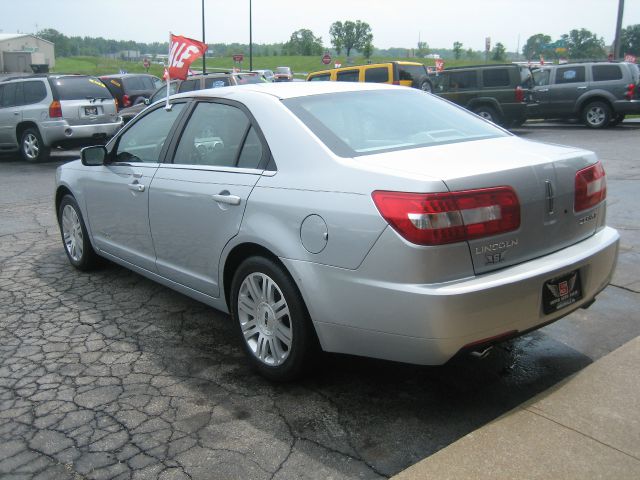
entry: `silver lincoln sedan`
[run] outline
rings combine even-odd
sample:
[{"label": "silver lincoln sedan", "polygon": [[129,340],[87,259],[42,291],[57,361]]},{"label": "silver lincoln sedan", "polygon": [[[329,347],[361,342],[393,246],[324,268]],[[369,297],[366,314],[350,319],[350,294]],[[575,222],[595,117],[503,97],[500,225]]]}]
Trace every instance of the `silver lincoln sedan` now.
[{"label": "silver lincoln sedan", "polygon": [[229,314],[251,364],[268,379],[284,381],[299,377],[321,350],[420,364],[442,364],[459,352],[476,351],[547,324],[590,304],[611,279],[618,253],[619,233],[605,225],[606,174],[593,152],[523,140],[446,101],[413,89],[377,84],[310,82],[228,87],[173,96],[168,110],[162,102],[146,109],[105,146],[84,148],[81,159],[58,168],[55,201],[64,247],[71,264],[81,270],[91,269],[102,256]]}]

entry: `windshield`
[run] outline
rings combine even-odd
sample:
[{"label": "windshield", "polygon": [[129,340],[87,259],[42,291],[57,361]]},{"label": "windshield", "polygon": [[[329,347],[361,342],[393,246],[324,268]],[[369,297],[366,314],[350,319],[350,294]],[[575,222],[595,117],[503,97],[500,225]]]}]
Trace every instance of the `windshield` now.
[{"label": "windshield", "polygon": [[277,67],[276,69],[276,73],[281,74],[290,74],[291,72],[290,68],[288,67]]},{"label": "windshield", "polygon": [[373,91],[345,92],[301,97],[285,100],[284,104],[310,128],[318,138],[339,156],[350,157],[382,152],[506,136],[510,135],[464,110],[436,97],[412,89],[399,89],[391,91]]},{"label": "windshield", "polygon": [[236,77],[237,83],[238,85],[249,84],[262,83],[266,83],[266,81],[261,75],[253,74],[237,74]]},{"label": "windshield", "polygon": [[[167,89],[165,83],[165,85],[159,88],[152,96],[149,103],[153,103],[166,97],[166,93]],[[172,95],[176,92],[177,86],[177,82],[171,82],[169,87],[170,93],[170,95]]]},{"label": "windshield", "polygon": [[58,96],[60,100],[76,100],[90,98],[100,98],[111,99],[112,95],[103,82],[98,79],[91,77],[61,77],[53,80]]}]

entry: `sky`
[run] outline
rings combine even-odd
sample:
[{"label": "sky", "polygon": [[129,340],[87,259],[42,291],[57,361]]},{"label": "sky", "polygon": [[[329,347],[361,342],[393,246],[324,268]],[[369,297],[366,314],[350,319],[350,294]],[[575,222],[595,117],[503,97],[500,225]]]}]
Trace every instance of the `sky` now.
[{"label": "sky", "polygon": [[[371,25],[374,45],[379,48],[400,47],[415,47],[419,39],[427,42],[431,48],[451,48],[455,41],[461,41],[465,49],[484,50],[485,37],[491,37],[492,46],[501,41],[509,51],[520,50],[528,37],[537,33],[545,33],[555,39],[575,28],[586,28],[604,38],[606,45],[613,42],[619,0],[410,0],[388,1],[362,0],[252,0],[253,42],[258,43],[286,42],[295,30],[307,28],[322,38],[325,45],[330,46],[329,26],[336,20],[363,20]],[[201,14],[202,0],[0,0],[0,33],[31,33],[44,28],[53,28],[69,36],[89,36],[146,42],[166,41],[169,31],[198,39],[202,37]],[[211,43],[249,43],[249,0],[205,0],[206,42]],[[626,0],[623,26],[640,23],[640,0]]]}]

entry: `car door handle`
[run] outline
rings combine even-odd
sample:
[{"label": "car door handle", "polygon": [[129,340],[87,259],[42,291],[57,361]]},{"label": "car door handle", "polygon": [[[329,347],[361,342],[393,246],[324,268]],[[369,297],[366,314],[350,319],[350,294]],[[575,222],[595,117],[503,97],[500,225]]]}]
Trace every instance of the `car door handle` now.
[{"label": "car door handle", "polygon": [[135,183],[128,184],[129,189],[133,191],[140,192],[144,192],[145,190],[145,185],[137,183],[133,182]]},{"label": "car door handle", "polygon": [[586,90],[587,88],[587,86],[581,86],[577,87],[577,90]]},{"label": "car door handle", "polygon": [[227,193],[228,194],[220,194],[212,195],[213,200],[219,203],[221,203],[231,205],[238,205],[241,203],[241,199],[239,196],[231,195]]},{"label": "car door handle", "polygon": [[550,90],[547,88],[543,89],[538,89],[537,92],[547,92]]}]

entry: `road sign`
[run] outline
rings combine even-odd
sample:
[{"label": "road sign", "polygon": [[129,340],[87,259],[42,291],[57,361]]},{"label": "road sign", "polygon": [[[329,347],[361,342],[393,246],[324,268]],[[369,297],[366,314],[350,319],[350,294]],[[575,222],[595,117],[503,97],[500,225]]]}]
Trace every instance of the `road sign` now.
[{"label": "road sign", "polygon": [[325,53],[322,58],[322,63],[326,65],[330,64],[331,60],[331,57],[329,53]]},{"label": "road sign", "polygon": [[235,54],[234,53],[233,58],[234,61],[239,63],[243,61],[243,54]]},{"label": "road sign", "polygon": [[488,52],[491,50],[491,37],[486,37],[485,40],[485,51]]},{"label": "road sign", "polygon": [[143,61],[143,65],[147,72],[150,67],[150,61],[149,59],[145,57]]},{"label": "road sign", "polygon": [[437,72],[441,72],[444,68],[444,63],[445,63],[443,59],[436,59],[435,62],[436,70]]},{"label": "road sign", "polygon": [[637,59],[637,57],[631,54],[625,54],[624,57],[624,61],[634,63],[636,63]]}]

